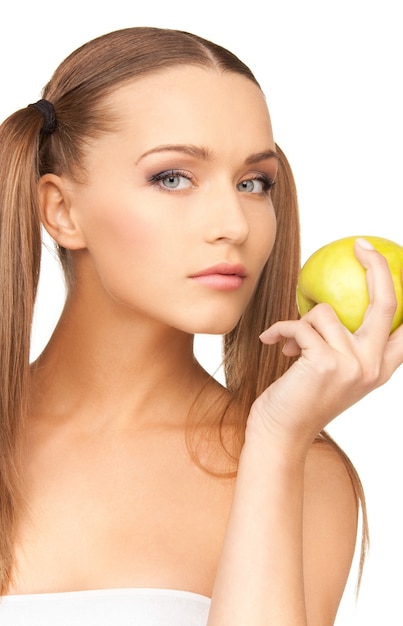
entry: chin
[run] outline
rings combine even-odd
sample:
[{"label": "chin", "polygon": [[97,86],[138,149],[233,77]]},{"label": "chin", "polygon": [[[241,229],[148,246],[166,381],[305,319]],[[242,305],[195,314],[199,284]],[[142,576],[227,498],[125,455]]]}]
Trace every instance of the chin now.
[{"label": "chin", "polygon": [[232,331],[238,323],[238,319],[234,320],[236,321],[228,322],[215,320],[212,322],[197,326],[192,330],[192,334],[198,334],[221,335],[225,335]]}]

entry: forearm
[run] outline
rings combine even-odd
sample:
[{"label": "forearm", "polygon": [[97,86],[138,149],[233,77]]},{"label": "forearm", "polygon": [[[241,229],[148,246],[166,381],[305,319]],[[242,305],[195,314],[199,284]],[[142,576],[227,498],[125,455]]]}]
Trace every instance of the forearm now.
[{"label": "forearm", "polygon": [[208,626],[307,626],[332,624],[350,567],[356,532],[356,500],[348,472],[331,459],[318,457],[310,472],[305,473],[312,441],[334,418],[374,389],[385,383],[402,362],[403,326],[390,335],[391,324],[396,305],[392,281],[386,261],[376,251],[356,246],[357,258],[367,270],[370,302],[363,324],[355,334],[349,333],[340,323],[334,311],[327,305],[317,305],[301,319],[277,322],[261,335],[260,339],[269,346],[284,341],[283,350],[287,356],[300,356],[285,373],[268,387],[254,403],[249,418],[229,523],[217,574]]},{"label": "forearm", "polygon": [[237,483],[224,546],[217,574],[208,626],[303,626],[307,624],[304,598],[302,544],[303,535],[302,526],[304,463],[299,455],[282,455],[268,436],[260,437],[254,432],[247,437],[240,461]]}]

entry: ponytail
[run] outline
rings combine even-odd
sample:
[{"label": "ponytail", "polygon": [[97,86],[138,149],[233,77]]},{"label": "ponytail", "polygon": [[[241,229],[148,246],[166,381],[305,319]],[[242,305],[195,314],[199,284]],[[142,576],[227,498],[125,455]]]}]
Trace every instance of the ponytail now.
[{"label": "ponytail", "polygon": [[38,164],[38,154],[40,131],[43,122],[41,114],[31,107],[11,115],[0,127],[0,365],[1,378],[0,387],[0,593],[5,593],[11,581],[13,547],[17,517],[22,509],[22,499],[20,493],[21,474],[19,456],[22,423],[28,411],[30,338],[34,305],[39,275],[41,250],[41,232],[37,198]]}]

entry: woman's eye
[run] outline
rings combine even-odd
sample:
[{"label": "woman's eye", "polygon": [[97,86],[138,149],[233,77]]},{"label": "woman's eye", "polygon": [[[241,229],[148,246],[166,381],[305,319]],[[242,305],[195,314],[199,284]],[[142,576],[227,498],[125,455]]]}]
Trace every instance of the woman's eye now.
[{"label": "woman's eye", "polygon": [[254,193],[261,194],[268,193],[270,189],[274,186],[274,181],[265,177],[263,178],[253,178],[245,180],[241,182],[237,185],[238,190],[243,192],[250,193]]},{"label": "woman's eye", "polygon": [[154,184],[163,189],[170,190],[181,190],[193,187],[189,174],[172,170],[159,173],[151,177],[150,181]]}]

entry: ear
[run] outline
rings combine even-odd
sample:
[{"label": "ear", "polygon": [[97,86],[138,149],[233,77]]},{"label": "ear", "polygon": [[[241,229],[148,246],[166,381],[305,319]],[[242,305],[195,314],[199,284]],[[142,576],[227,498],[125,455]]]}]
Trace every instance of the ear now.
[{"label": "ear", "polygon": [[46,174],[40,178],[38,185],[38,192],[41,220],[45,228],[52,238],[61,246],[67,249],[72,250],[82,249],[86,247],[84,236],[77,222],[71,209],[70,191],[67,179],[54,174]]}]

